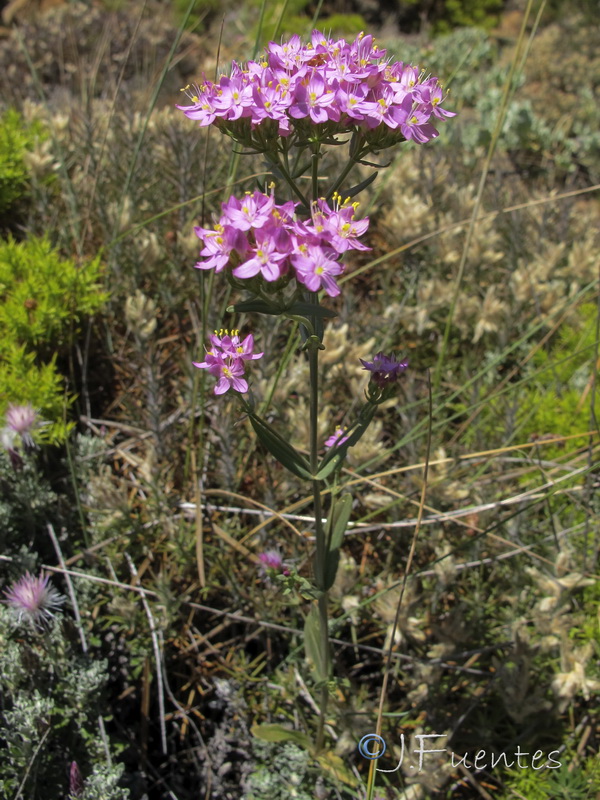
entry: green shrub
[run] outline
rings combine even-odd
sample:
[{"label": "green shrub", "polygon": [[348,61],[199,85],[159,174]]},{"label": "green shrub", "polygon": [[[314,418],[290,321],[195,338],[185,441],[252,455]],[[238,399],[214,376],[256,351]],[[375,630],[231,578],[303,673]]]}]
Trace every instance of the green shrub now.
[{"label": "green shrub", "polygon": [[85,782],[81,800],[126,800],[128,793],[117,786],[123,766],[109,764],[108,743],[104,741],[99,728],[98,718],[103,708],[102,691],[108,679],[106,662],[81,653],[79,647],[70,641],[61,614],[48,630],[33,631],[14,622],[7,607],[0,603],[0,688],[2,699],[0,714],[0,797],[26,797],[32,800],[62,800],[67,797],[69,766],[72,761],[77,761]]},{"label": "green shrub", "polygon": [[[593,397],[593,388],[591,384],[596,335],[596,306],[590,303],[580,307],[578,320],[574,323],[563,325],[549,349],[538,351],[534,358],[535,367],[546,368],[539,378],[541,382],[531,385],[527,390],[517,416],[522,423],[521,436],[525,440],[533,435],[539,436],[549,434],[561,436],[585,432],[590,429],[590,404]],[[588,444],[588,436],[570,440],[559,446],[544,449],[545,457],[550,458],[561,453],[573,451]],[[600,399],[596,396],[594,400],[595,417],[600,417]]]},{"label": "green shrub", "polygon": [[43,126],[38,121],[28,126],[24,125],[21,116],[16,110],[8,109],[0,118],[0,218],[6,216],[20,200],[27,196],[28,188],[28,171],[25,161],[24,155],[27,150],[31,150],[37,142],[45,138]]},{"label": "green shrub", "polygon": [[56,442],[63,440],[67,429],[63,421],[64,393],[55,363],[58,356],[66,354],[85,317],[101,308],[107,297],[99,285],[101,266],[98,257],[78,267],[72,259],[65,259],[44,239],[31,239],[19,244],[11,240],[0,243],[0,414],[4,413],[8,403],[31,403],[51,425],[42,429],[46,440]]}]

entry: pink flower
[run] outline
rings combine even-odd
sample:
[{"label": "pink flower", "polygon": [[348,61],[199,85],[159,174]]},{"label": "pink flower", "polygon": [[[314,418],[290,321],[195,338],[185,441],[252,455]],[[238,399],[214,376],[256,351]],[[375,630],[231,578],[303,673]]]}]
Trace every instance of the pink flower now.
[{"label": "pink flower", "polygon": [[6,420],[7,426],[23,437],[33,428],[37,417],[37,413],[33,407],[29,404],[23,405],[16,405],[10,404],[6,412]]},{"label": "pink flower", "polygon": [[48,585],[49,577],[42,571],[39,577],[34,577],[28,572],[18,581],[5,591],[6,603],[16,612],[18,621],[26,620],[35,627],[42,628],[50,618],[54,618],[54,611],[64,603],[64,597],[55,589]]},{"label": "pink flower", "polygon": [[241,201],[232,196],[227,203],[223,203],[223,214],[226,218],[237,230],[246,231],[252,228],[261,228],[271,219],[274,206],[274,199],[272,195],[266,195],[256,190],[253,194],[247,193]]},{"label": "pink flower", "polygon": [[256,245],[251,251],[252,257],[233,270],[233,276],[241,278],[250,278],[260,273],[266,281],[272,282],[278,279],[285,272],[282,263],[287,259],[287,253],[280,252],[275,239],[268,230],[261,229],[256,232]]},{"label": "pink flower", "polygon": [[297,279],[311,291],[317,291],[323,287],[327,294],[332,297],[339,295],[340,290],[333,277],[343,273],[343,266],[336,261],[331,259],[319,245],[308,245],[306,255],[300,254],[294,255],[291,259],[296,271]]},{"label": "pink flower", "polygon": [[335,446],[339,446],[348,440],[349,436],[345,435],[345,428],[340,427],[325,441],[324,446],[330,448]]},{"label": "pink flower", "polygon": [[216,331],[210,338],[214,347],[221,348],[226,355],[235,359],[248,360],[256,360],[261,358],[264,354],[263,352],[259,353],[253,353],[254,342],[253,335],[249,334],[242,342],[240,339],[237,331],[232,331],[230,336],[225,330],[225,334],[221,339],[220,337],[223,332],[222,329],[218,335]]}]

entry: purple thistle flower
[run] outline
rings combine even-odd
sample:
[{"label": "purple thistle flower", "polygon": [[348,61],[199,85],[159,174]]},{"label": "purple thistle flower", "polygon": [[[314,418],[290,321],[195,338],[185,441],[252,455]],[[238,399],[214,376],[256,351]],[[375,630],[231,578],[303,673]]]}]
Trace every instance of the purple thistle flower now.
[{"label": "purple thistle flower", "polygon": [[327,449],[335,446],[340,446],[349,439],[349,435],[345,435],[345,428],[340,427],[325,441],[324,445]]},{"label": "purple thistle flower", "polygon": [[35,446],[31,433],[32,430],[35,426],[37,418],[37,412],[30,404],[20,405],[9,404],[5,414],[6,424],[7,429],[15,434],[19,435],[25,448],[34,448]]},{"label": "purple thistle flower", "polygon": [[364,369],[371,372],[371,378],[380,388],[384,388],[397,380],[400,375],[407,369],[409,360],[397,361],[395,354],[388,356],[381,351],[374,356],[373,362],[368,362],[362,359],[360,359]]},{"label": "purple thistle flower", "polygon": [[42,571],[39,577],[34,577],[28,571],[23,577],[4,592],[6,598],[5,602],[16,612],[18,623],[24,619],[35,627],[41,628],[48,622],[50,618],[54,618],[54,613],[64,602],[64,597],[54,588],[48,585],[49,577]]}]

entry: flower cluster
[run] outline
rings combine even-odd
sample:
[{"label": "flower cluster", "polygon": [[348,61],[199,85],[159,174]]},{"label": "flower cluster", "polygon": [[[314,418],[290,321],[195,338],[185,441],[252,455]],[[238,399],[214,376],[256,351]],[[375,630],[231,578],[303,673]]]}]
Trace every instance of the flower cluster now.
[{"label": "flower cluster", "polygon": [[344,267],[338,260],[346,250],[365,250],[370,249],[357,240],[369,227],[369,218],[357,220],[355,215],[358,204],[345,201],[337,194],[332,199],[333,208],[322,198],[313,205],[310,219],[301,221],[296,218],[295,211],[297,204],[292,201],[277,206],[273,196],[257,190],[241,199],[232,196],[222,206],[222,214],[214,229],[195,227],[195,232],[205,245],[200,254],[204,258],[195,265],[200,269],[214,269],[219,272],[232,265],[232,275],[237,278],[248,279],[259,275],[269,283],[289,274],[311,291],[323,289],[332,297],[341,292],[334,278],[343,273]]},{"label": "flower cluster", "polygon": [[54,616],[54,612],[63,604],[64,598],[56,589],[48,585],[49,576],[41,572],[39,577],[34,577],[28,571],[22,578],[5,591],[6,602],[16,614],[19,622],[25,619],[34,627],[41,628]]},{"label": "flower cluster", "polygon": [[260,359],[264,353],[253,353],[254,341],[251,333],[242,341],[237,330],[228,331],[221,330],[210,337],[212,348],[206,352],[206,360],[202,362],[191,362],[200,369],[208,369],[209,373],[218,378],[214,391],[217,396],[223,394],[231,388],[241,393],[246,393],[248,389],[248,382],[242,377],[245,373],[244,361]]},{"label": "flower cluster", "polygon": [[260,62],[250,61],[245,68],[233,62],[230,76],[222,75],[217,84],[208,80],[187,89],[192,106],[178,106],[188,117],[203,126],[216,125],[233,136],[244,128],[237,123],[246,123],[252,130],[270,120],[276,123],[278,136],[289,136],[293,126],[306,119],[312,123],[329,123],[328,132],[334,134],[359,129],[366,131],[382,128],[398,132],[398,141],[407,140],[423,143],[439,135],[429,119],[455,116],[441,107],[444,97],[441,85],[436,77],[424,77],[416,67],[385,59],[386,51],[379,49],[371,35],[360,34],[351,44],[342,39],[333,40],[314,30],[309,44],[303,44],[298,34],[281,44],[270,42]]}]

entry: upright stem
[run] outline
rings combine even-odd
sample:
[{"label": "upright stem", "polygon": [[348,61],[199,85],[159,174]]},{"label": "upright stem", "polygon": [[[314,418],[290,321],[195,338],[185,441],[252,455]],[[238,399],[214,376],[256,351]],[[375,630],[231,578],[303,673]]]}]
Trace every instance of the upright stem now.
[{"label": "upright stem", "polygon": [[[322,520],[321,481],[313,480],[312,485],[315,519],[316,550],[315,557],[315,581],[318,592],[318,601],[320,640],[324,658],[326,679],[330,680],[331,664],[328,622],[328,593],[325,588],[326,572],[327,544]],[[318,402],[319,398],[318,357],[321,334],[318,334],[319,343],[314,341],[309,349],[310,403],[310,459],[311,471],[314,476],[318,470]],[[320,714],[316,744],[317,751],[322,750],[324,742],[324,731],[329,695],[327,684],[321,688]],[[320,142],[312,143],[312,201],[317,201],[319,194],[318,178],[320,155]],[[311,321],[315,332],[320,329],[317,314],[311,314]],[[318,294],[311,292],[310,301],[313,306],[318,306]]]},{"label": "upright stem", "polygon": [[[315,522],[316,546],[314,569],[316,587],[319,593],[318,605],[319,615],[320,640],[326,666],[325,673],[329,679],[331,666],[328,626],[328,593],[325,589],[326,559],[326,543],[325,532],[322,521],[321,480],[312,480],[312,485]],[[308,348],[309,358],[310,392],[310,461],[311,471],[314,476],[318,470],[318,360],[319,346],[314,341]],[[324,738],[324,730],[328,701],[328,689],[325,685],[321,690],[320,713],[316,744],[317,752],[323,748]],[[311,294],[310,299],[312,304],[318,304],[317,292]],[[316,315],[312,315],[313,326],[316,325]]]}]

